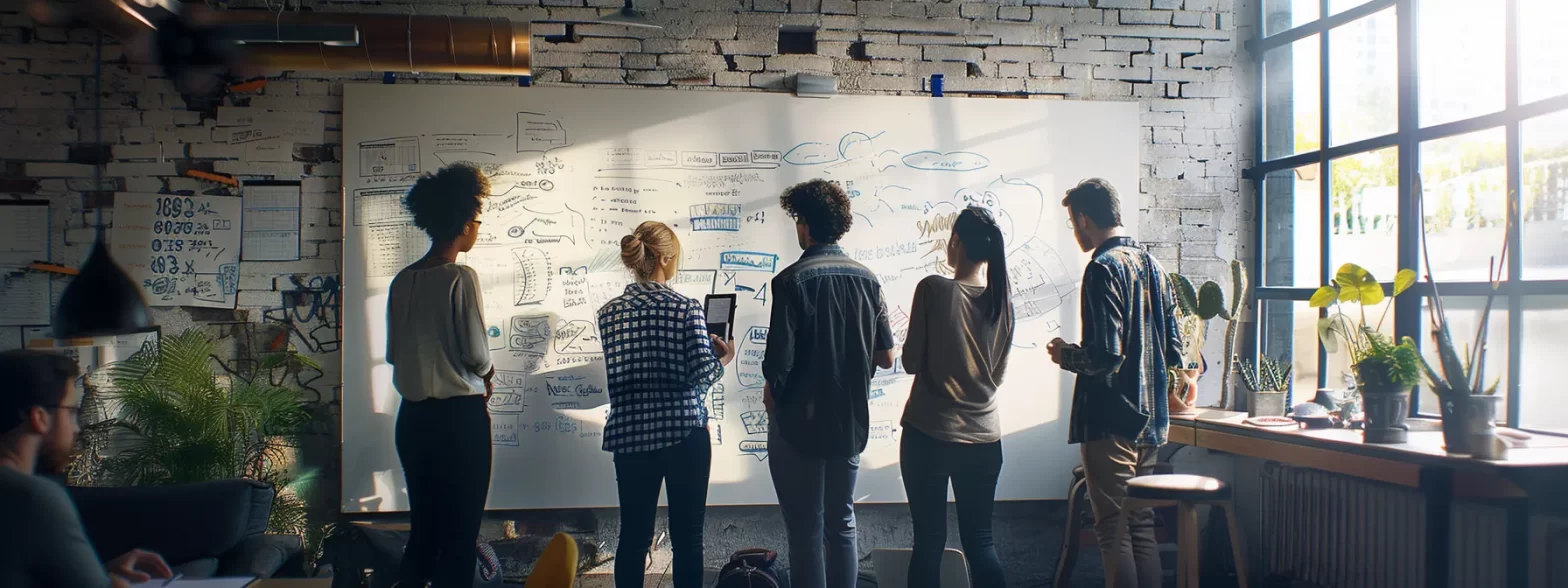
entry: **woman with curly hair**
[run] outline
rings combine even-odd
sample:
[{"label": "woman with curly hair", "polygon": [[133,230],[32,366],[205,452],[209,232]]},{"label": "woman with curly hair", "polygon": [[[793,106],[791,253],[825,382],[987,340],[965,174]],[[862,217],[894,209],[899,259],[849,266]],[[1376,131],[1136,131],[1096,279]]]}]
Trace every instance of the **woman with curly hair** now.
[{"label": "woman with curly hair", "polygon": [[479,279],[474,269],[455,263],[458,255],[474,247],[480,227],[479,214],[490,187],[487,178],[473,166],[452,165],[420,178],[404,199],[416,225],[427,233],[433,243],[424,257],[399,272],[391,283],[388,300],[386,359],[393,369],[392,383],[402,398],[395,426],[395,444],[404,472],[409,503],[411,531],[398,571],[400,588],[421,588],[428,582],[436,588],[470,587],[473,580],[478,536],[491,475],[490,420],[486,405],[495,369],[489,356]]}]

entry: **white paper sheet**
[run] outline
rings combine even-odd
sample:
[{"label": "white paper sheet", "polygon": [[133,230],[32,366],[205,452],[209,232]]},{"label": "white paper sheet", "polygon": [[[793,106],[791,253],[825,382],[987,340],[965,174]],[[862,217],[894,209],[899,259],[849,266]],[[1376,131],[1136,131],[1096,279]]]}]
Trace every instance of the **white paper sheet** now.
[{"label": "white paper sheet", "polygon": [[242,258],[247,261],[291,261],[300,259],[301,209],[301,182],[274,182],[246,183],[243,189]]},{"label": "white paper sheet", "polygon": [[49,202],[37,200],[0,200],[0,325],[42,325],[50,322],[52,292],[49,274],[23,271],[27,265],[36,261],[49,261]]}]

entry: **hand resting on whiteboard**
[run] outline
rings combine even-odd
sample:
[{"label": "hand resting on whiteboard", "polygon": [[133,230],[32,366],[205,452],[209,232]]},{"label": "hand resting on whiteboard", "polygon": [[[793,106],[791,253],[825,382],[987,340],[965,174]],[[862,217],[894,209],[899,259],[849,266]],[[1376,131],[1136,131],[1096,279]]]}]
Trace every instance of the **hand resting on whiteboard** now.
[{"label": "hand resting on whiteboard", "polygon": [[715,353],[722,366],[729,366],[734,356],[734,344],[733,340],[725,340],[716,335],[709,335]]}]

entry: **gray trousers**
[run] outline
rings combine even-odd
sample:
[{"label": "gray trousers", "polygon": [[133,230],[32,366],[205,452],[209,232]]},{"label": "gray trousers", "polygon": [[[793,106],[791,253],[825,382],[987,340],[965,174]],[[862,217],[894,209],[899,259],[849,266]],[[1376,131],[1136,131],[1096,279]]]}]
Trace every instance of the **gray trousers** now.
[{"label": "gray trousers", "polygon": [[854,492],[860,461],[859,456],[839,458],[820,458],[804,455],[794,450],[782,438],[775,420],[769,433],[768,460],[774,486],[785,523],[788,537],[789,576],[791,588],[855,588],[858,574],[858,552],[854,510]]}]

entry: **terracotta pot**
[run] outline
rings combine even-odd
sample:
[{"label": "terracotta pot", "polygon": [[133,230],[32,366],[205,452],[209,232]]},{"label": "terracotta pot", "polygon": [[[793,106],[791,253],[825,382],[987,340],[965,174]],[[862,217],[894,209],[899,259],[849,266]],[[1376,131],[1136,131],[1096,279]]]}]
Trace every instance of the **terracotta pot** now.
[{"label": "terracotta pot", "polygon": [[1182,414],[1196,412],[1196,398],[1199,369],[1170,369],[1168,373],[1168,408],[1170,414]]}]

